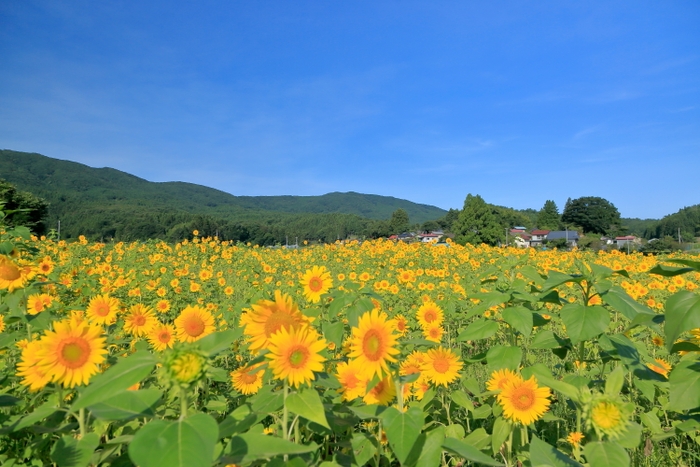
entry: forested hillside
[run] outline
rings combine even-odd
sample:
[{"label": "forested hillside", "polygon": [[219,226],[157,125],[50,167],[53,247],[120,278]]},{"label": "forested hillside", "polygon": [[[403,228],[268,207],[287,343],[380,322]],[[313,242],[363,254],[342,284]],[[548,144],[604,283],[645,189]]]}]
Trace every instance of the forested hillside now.
[{"label": "forested hillside", "polygon": [[443,218],[447,212],[434,206],[423,205],[391,197],[353,193],[332,193],[320,196],[236,196],[214,189],[184,182],[151,182],[111,168],[92,168],[82,164],[50,158],[39,154],[2,150],[0,154],[0,178],[43,198],[50,203],[46,225],[56,229],[61,219],[61,232],[64,237],[73,237],[82,234],[95,238],[128,240],[150,238],[181,239],[194,229],[213,235],[217,232],[222,238],[266,244],[285,242],[287,238],[317,239],[329,241],[350,236],[381,236],[390,234],[388,220],[397,208],[406,211],[413,225]]}]

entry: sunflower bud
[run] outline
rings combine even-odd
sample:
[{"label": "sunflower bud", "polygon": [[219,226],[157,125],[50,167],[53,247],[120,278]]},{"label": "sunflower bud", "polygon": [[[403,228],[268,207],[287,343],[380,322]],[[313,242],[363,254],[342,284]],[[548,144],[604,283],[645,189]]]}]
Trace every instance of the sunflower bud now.
[{"label": "sunflower bud", "polygon": [[164,378],[171,384],[175,386],[186,387],[194,385],[205,377],[208,367],[208,360],[207,355],[196,346],[191,346],[180,346],[174,349],[166,355],[163,366],[163,370]]}]

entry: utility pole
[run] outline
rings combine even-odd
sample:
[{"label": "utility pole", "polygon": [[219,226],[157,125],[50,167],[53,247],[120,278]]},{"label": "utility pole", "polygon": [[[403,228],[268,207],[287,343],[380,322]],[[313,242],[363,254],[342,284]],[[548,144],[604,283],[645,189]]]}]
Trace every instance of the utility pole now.
[{"label": "utility pole", "polygon": [[57,239],[60,241],[61,222],[59,218],[58,222],[57,237]]},{"label": "utility pole", "polygon": [[508,229],[506,226],[505,231],[505,245],[507,248],[508,244]]},{"label": "utility pole", "polygon": [[681,243],[682,243],[680,230],[680,226],[678,229],[678,242]]}]

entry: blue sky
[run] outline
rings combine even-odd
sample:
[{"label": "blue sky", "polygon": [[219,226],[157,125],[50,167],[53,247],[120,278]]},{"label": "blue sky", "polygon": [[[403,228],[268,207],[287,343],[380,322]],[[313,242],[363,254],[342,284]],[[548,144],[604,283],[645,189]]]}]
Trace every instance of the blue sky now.
[{"label": "blue sky", "polygon": [[334,191],[352,191],[392,196],[445,208],[461,208],[467,193],[480,194],[489,203],[518,208],[540,209],[547,199],[555,200],[561,212],[568,197],[600,196],[614,203],[624,217],[658,218],[700,202],[700,1],[613,1],[311,1],[60,1],[2,0],[0,10],[0,148],[39,153],[96,167],[113,167],[153,181],[185,181],[217,188],[235,195],[318,195]]}]

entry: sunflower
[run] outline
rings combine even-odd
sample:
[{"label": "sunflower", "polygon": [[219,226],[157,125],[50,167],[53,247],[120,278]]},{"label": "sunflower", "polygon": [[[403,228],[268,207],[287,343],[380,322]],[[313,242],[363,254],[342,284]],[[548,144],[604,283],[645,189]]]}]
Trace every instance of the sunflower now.
[{"label": "sunflower", "polygon": [[101,337],[104,330],[85,321],[80,321],[73,318],[55,322],[53,331],[46,331],[41,340],[41,348],[37,353],[39,360],[38,364],[54,382],[60,383],[65,387],[73,387],[79,384],[87,384],[91,376],[98,372],[98,367],[105,359],[105,337]]},{"label": "sunflower", "polygon": [[400,314],[399,314],[394,317],[396,331],[399,333],[399,336],[403,336],[409,331],[408,322],[407,318]]},{"label": "sunflower", "polygon": [[423,353],[418,351],[414,351],[405,358],[400,365],[399,374],[403,376],[422,372],[423,365],[426,363],[426,355]]},{"label": "sunflower", "polygon": [[169,324],[158,324],[151,329],[147,334],[147,338],[152,347],[157,351],[163,351],[169,348],[172,348],[175,340],[175,328]]},{"label": "sunflower", "polygon": [[328,290],[332,287],[333,283],[330,272],[326,270],[325,266],[313,266],[311,270],[307,270],[300,281],[300,283],[303,287],[303,291],[304,295],[309,302],[316,303],[320,301],[322,295],[328,292]]},{"label": "sunflower", "polygon": [[452,382],[459,377],[459,372],[463,366],[458,356],[454,354],[451,350],[441,346],[436,349],[431,349],[426,352],[426,361],[423,366],[422,369],[433,384],[447,386],[447,384]]},{"label": "sunflower", "polygon": [[387,320],[387,315],[375,309],[363,314],[359,320],[358,327],[353,327],[351,336],[349,358],[358,360],[359,365],[363,370],[364,376],[370,379],[376,375],[380,377],[389,372],[388,364],[397,360],[393,357],[400,352],[396,347],[397,343],[397,338],[393,331],[395,327],[392,320]]},{"label": "sunflower", "polygon": [[326,340],[312,328],[306,326],[298,328],[282,328],[269,338],[269,353],[265,356],[270,359],[269,365],[276,379],[286,380],[292,385],[296,387],[311,381],[315,378],[313,373],[322,371],[325,358],[319,353],[326,348]]},{"label": "sunflower", "polygon": [[548,409],[551,402],[548,398],[551,394],[549,387],[539,387],[537,383],[536,378],[533,376],[527,380],[507,382],[497,397],[498,401],[503,409],[504,417],[523,424],[528,425],[540,418]]},{"label": "sunflower", "polygon": [[433,323],[423,328],[423,335],[425,339],[430,341],[440,343],[444,332],[444,330],[440,324],[436,323]]},{"label": "sunflower", "polygon": [[576,446],[580,444],[584,437],[583,433],[577,431],[575,432],[570,432],[566,439],[572,446]]},{"label": "sunflower", "polygon": [[232,384],[236,390],[245,395],[256,394],[262,386],[263,381],[264,369],[261,368],[262,364],[248,366],[242,367],[235,370],[230,373]]},{"label": "sunflower", "polygon": [[366,394],[363,398],[363,402],[367,404],[389,405],[389,403],[396,397],[396,388],[394,382],[390,376],[387,376],[381,380],[370,390]]},{"label": "sunflower", "polygon": [[206,373],[208,368],[208,361],[206,356],[197,348],[186,346],[180,346],[166,354],[166,358],[163,366],[163,370],[171,382],[182,387],[187,387],[202,379]]},{"label": "sunflower", "polygon": [[336,372],[336,376],[341,385],[339,390],[342,394],[342,399],[345,401],[350,401],[365,395],[366,390],[367,380],[359,376],[362,372],[356,360],[352,360],[348,363],[342,362],[337,365]]},{"label": "sunflower", "polygon": [[40,340],[26,342],[25,346],[22,348],[21,359],[17,366],[17,375],[23,378],[21,384],[29,387],[29,391],[37,391],[45,386],[51,381],[51,375],[49,375],[45,368],[39,365],[40,358],[38,354],[43,346]]},{"label": "sunflower", "polygon": [[647,367],[653,371],[667,378],[672,368],[670,364],[664,360],[660,358],[655,358],[655,363],[647,363]]},{"label": "sunflower", "polygon": [[0,333],[4,332],[6,326],[5,323],[4,319],[4,315],[0,314]]},{"label": "sunflower", "polygon": [[48,294],[31,294],[27,299],[27,310],[28,314],[32,315],[36,315],[45,310],[49,305],[50,307],[51,299]]},{"label": "sunflower", "polygon": [[26,268],[21,267],[5,255],[0,255],[0,290],[6,289],[10,292],[24,287],[27,281],[28,275]]},{"label": "sunflower", "polygon": [[155,308],[160,314],[165,313],[169,311],[171,307],[170,303],[169,301],[165,299],[160,299],[156,304]]},{"label": "sunflower", "polygon": [[431,387],[429,378],[425,375],[421,375],[416,381],[411,384],[411,388],[413,396],[418,400],[422,400],[425,394]]},{"label": "sunflower", "polygon": [[128,313],[124,318],[124,330],[137,337],[146,335],[157,323],[157,318],[154,316],[151,308],[142,304],[138,303],[131,306]]},{"label": "sunflower", "polygon": [[517,383],[522,382],[521,376],[511,370],[507,369],[501,369],[493,372],[489,380],[486,385],[489,391],[500,391],[509,383]]},{"label": "sunflower", "polygon": [[187,306],[174,321],[177,334],[178,340],[184,342],[193,342],[215,331],[214,318],[210,312],[199,306]]},{"label": "sunflower", "polygon": [[109,325],[115,322],[120,306],[119,300],[106,294],[93,297],[90,301],[86,311],[87,317],[88,320],[97,324]]},{"label": "sunflower", "polygon": [[606,435],[610,438],[614,439],[626,432],[629,426],[629,420],[634,410],[634,404],[625,404],[618,395],[611,396],[606,394],[598,394],[584,404],[584,416],[588,429],[593,428],[599,437]]},{"label": "sunflower", "polygon": [[426,328],[432,325],[440,326],[444,319],[444,314],[442,309],[438,305],[431,301],[427,301],[417,310],[417,319],[422,328]]},{"label": "sunflower", "polygon": [[309,323],[311,321],[302,314],[290,296],[277,290],[275,293],[275,300],[262,300],[252,305],[252,309],[243,314],[241,318],[241,326],[245,326],[244,332],[249,338],[250,348],[251,352],[268,347],[270,337],[281,329],[289,330]]}]

